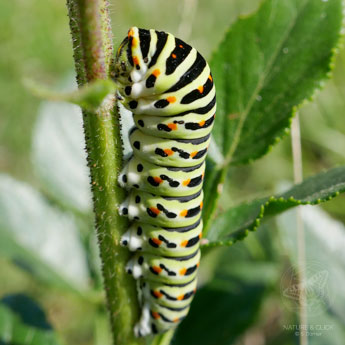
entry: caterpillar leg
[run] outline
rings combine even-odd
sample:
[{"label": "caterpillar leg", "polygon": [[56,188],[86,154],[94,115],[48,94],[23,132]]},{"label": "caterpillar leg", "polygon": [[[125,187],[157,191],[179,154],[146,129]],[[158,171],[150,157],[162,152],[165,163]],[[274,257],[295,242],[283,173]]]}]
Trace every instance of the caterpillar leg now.
[{"label": "caterpillar leg", "polygon": [[152,331],[151,318],[150,311],[150,307],[148,302],[146,302],[142,305],[142,309],[141,316],[139,322],[135,325],[134,330],[135,335],[138,337],[146,336],[150,334]]},{"label": "caterpillar leg", "polygon": [[133,256],[128,262],[126,266],[126,272],[133,275],[134,278],[137,279],[141,278],[143,275],[143,270],[142,265],[144,261],[144,260],[143,256],[139,255],[140,256]]}]

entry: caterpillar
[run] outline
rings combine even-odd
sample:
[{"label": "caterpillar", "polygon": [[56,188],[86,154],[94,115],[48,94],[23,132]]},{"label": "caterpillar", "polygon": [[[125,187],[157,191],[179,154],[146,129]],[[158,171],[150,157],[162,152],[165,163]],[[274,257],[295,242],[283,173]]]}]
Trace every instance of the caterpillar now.
[{"label": "caterpillar", "polygon": [[133,153],[120,174],[118,181],[121,186],[129,191],[129,197],[119,206],[119,214],[127,216],[132,223],[121,239],[121,244],[135,253],[126,266],[126,271],[138,280],[139,299],[142,307],[141,318],[134,328],[136,337],[163,332],[177,326],[187,315],[191,302],[196,291],[197,275],[200,259],[200,240],[202,236],[202,226],[201,213],[203,205],[203,193],[202,189],[205,167],[205,160],[210,140],[210,133],[215,119],[216,103],[215,88],[209,66],[200,53],[183,41],[166,32],[132,27],[118,49],[115,61],[115,80],[118,85],[118,98],[133,114],[135,125],[129,132],[129,138]]}]

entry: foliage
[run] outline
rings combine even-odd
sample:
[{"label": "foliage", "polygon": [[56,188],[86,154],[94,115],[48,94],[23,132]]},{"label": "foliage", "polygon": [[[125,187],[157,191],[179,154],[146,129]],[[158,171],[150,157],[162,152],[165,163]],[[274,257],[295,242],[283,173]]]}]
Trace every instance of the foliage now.
[{"label": "foliage", "polygon": [[[342,24],[342,1],[325,2],[309,0],[303,1],[271,1],[264,2],[256,13],[235,23],[228,32],[211,60],[211,69],[217,84],[217,120],[214,127],[213,136],[216,147],[213,151],[219,152],[222,160],[216,159],[220,170],[225,170],[229,164],[247,163],[258,158],[268,151],[288,130],[293,113],[299,105],[313,94],[314,90],[320,86],[321,80],[325,78],[330,70],[334,48],[337,45]],[[209,223],[216,205],[217,196],[207,184],[213,187],[223,182],[224,173],[217,172],[210,175],[211,181],[206,181],[205,189],[212,191],[204,197],[209,201],[207,211],[203,214],[206,232],[209,228]],[[329,30],[323,30],[325,20],[330,20]]]},{"label": "foliage", "polygon": [[308,179],[298,185],[296,185],[287,191],[278,195],[255,200],[229,209],[217,216],[210,229],[207,236],[209,243],[205,246],[226,245],[231,245],[238,240],[243,238],[251,231],[256,230],[259,226],[262,219],[268,216],[276,215],[296,206],[303,205],[314,205],[329,200],[345,191],[345,165],[319,174]]},{"label": "foliage", "polygon": [[[202,285],[195,298],[189,315],[179,328],[172,344],[234,344],[258,328],[271,343],[289,344],[295,341],[293,333],[265,334],[265,324],[271,325],[275,309],[266,302],[277,298],[279,282],[284,268],[281,252],[294,264],[297,244],[291,240],[296,238],[293,214],[279,216],[277,226],[272,217],[301,204],[320,204],[344,192],[344,165],[315,175],[315,155],[306,158],[313,176],[283,193],[263,193],[266,197],[247,197],[244,202],[223,202],[230,199],[228,189],[233,195],[246,192],[245,175],[236,176],[236,171],[250,171],[253,185],[264,192],[265,187],[256,175],[256,169],[262,160],[252,163],[268,152],[288,132],[292,115],[320,86],[331,70],[342,27],[342,0],[265,0],[257,11],[237,20],[229,29],[210,59],[217,90],[217,116],[209,155],[205,184],[205,206],[203,214],[205,226],[204,255],[200,275]],[[110,338],[102,299],[99,251],[92,229],[91,200],[82,141],[82,115],[74,105],[49,101],[41,105],[32,140],[31,155],[37,178],[33,186],[4,174],[0,178],[0,256],[16,271],[41,290],[29,289],[29,294],[36,295],[46,308],[47,314],[28,296],[15,293],[2,298],[0,306],[0,344],[63,344],[67,338],[69,343],[92,344],[110,344]],[[317,211],[310,218],[317,218],[328,230],[327,235],[307,218],[307,250],[313,254],[323,253],[321,260],[331,265],[330,280],[334,282],[341,277],[343,262],[338,244],[343,242],[343,229],[324,213]],[[35,92],[52,100],[66,100],[80,105],[89,112],[99,111],[108,93],[113,91],[113,83],[106,79],[99,80],[77,92],[54,93],[36,85],[31,85]],[[95,328],[84,330],[86,336],[69,335],[68,324],[74,314],[67,302],[63,307],[69,312],[56,320],[49,307],[53,296],[74,296],[77,305],[92,305],[90,319],[95,319]],[[334,323],[338,329],[331,335],[325,334],[317,340],[310,338],[311,344],[326,343],[338,345],[343,333],[343,294],[333,282],[332,287],[339,298],[339,306],[326,299],[322,317],[309,322]],[[133,284],[126,276],[121,281],[113,272],[119,273],[128,253],[120,253],[113,244],[114,234],[105,232],[100,242],[109,246],[100,246],[103,268],[115,266],[107,271],[121,292]],[[121,154],[109,165],[111,149],[100,166],[108,171],[103,175],[93,169],[91,181],[99,183],[93,190],[94,200],[104,202],[105,175],[114,182],[122,158]],[[322,150],[341,151],[328,135],[318,141],[323,129],[313,132],[309,122],[308,144],[326,145]],[[90,135],[113,134],[119,149],[121,140],[112,130],[113,123],[96,123],[94,119],[85,125],[99,127]],[[91,154],[93,142],[88,142],[89,166],[94,164],[106,146],[99,146]],[[111,199],[107,208],[96,206],[96,214],[114,211],[117,200]],[[168,344],[172,335],[147,340],[156,345]],[[260,226],[261,230],[235,246],[226,248]],[[280,164],[272,160],[265,169],[267,175]],[[279,312],[279,317],[295,322],[293,314]],[[59,71],[65,62],[55,62],[58,50],[50,61],[51,66],[57,63]],[[123,312],[129,304],[124,294],[120,304]],[[106,279],[105,287],[110,296],[115,290]],[[321,167],[332,167],[334,162],[344,162],[333,158]],[[200,11],[209,12],[209,1],[206,5],[201,2]],[[38,47],[47,40],[44,35],[33,46]],[[253,163],[244,170],[234,165]],[[82,328],[83,318],[78,314],[79,323],[76,327]],[[21,291],[14,282],[10,291]],[[49,298],[40,296],[41,291],[48,291]],[[59,324],[58,331],[53,331],[51,324]],[[282,179],[270,181],[272,188]],[[335,113],[343,114],[342,103]],[[328,123],[328,133],[335,124]],[[104,219],[98,218],[98,226]],[[328,159],[333,156],[326,151]]]},{"label": "foliage", "polygon": [[49,324],[43,311],[35,302],[25,295],[16,294],[18,295],[10,295],[3,297],[0,303],[0,343],[5,344],[52,345],[58,345],[59,343],[50,324]]}]

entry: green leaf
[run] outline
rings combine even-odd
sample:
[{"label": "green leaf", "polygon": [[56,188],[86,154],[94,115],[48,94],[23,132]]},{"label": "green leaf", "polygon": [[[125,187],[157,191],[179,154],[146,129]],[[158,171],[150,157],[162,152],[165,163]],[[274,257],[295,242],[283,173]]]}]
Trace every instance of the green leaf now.
[{"label": "green leaf", "polygon": [[49,205],[43,197],[29,185],[17,181],[6,175],[0,175],[0,254],[9,258],[33,275],[52,285],[70,289],[74,291],[84,291],[88,288],[89,276],[86,255],[80,241],[77,226],[73,218],[69,215],[61,212]]},{"label": "green leaf", "polygon": [[46,101],[41,103],[37,120],[34,128],[32,148],[32,159],[35,171],[39,177],[45,192],[53,199],[66,207],[82,213],[89,213],[91,210],[91,197],[89,177],[89,171],[86,165],[86,154],[84,150],[84,137],[82,123],[82,115],[79,107],[75,105],[62,102],[54,102]]},{"label": "green leaf", "polygon": [[231,163],[235,164],[248,162],[263,155],[287,132],[294,110],[305,100],[311,97],[315,89],[320,88],[321,83],[329,74],[342,26],[342,0],[265,0],[257,12],[250,16],[238,20],[229,30],[210,63],[217,89],[217,116],[212,135],[225,159],[225,164]]},{"label": "green leaf", "polygon": [[9,345],[58,345],[59,343],[57,337],[50,324],[49,324],[43,311],[33,300],[26,296],[21,294],[4,296],[0,302],[0,344]]},{"label": "green leaf", "polygon": [[75,91],[67,93],[61,93],[51,90],[46,87],[41,85],[34,81],[29,79],[24,79],[24,84],[32,93],[38,97],[51,100],[52,101],[63,101],[72,103],[78,105],[84,109],[91,111],[96,110],[102,103],[109,94],[115,96],[116,88],[116,84],[111,80],[97,80],[90,83]]},{"label": "green leaf", "polygon": [[329,200],[334,197],[345,191],[345,166],[340,166],[307,179],[299,185],[296,185],[284,193],[274,196],[255,200],[249,203],[245,203],[230,209],[216,217],[213,222],[211,229],[207,234],[207,238],[209,243],[204,246],[227,245],[231,245],[235,242],[246,237],[249,231],[256,230],[259,225],[263,217],[276,215],[298,205],[317,204]]}]

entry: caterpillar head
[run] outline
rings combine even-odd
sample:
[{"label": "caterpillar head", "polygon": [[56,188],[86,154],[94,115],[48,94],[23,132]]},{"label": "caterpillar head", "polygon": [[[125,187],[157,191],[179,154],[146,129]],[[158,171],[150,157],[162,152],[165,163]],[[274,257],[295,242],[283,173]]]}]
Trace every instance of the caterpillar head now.
[{"label": "caterpillar head", "polygon": [[130,62],[129,56],[131,56],[131,48],[129,45],[129,41],[130,41],[128,37],[126,37],[122,42],[120,46],[117,51],[115,62],[115,78],[119,81],[124,84],[129,84],[130,82],[130,74],[133,69],[133,67]]},{"label": "caterpillar head", "polygon": [[128,34],[121,44],[117,52],[115,63],[115,77],[117,81],[124,85],[131,85],[143,79],[147,70],[147,66],[149,62],[148,51],[149,51],[151,35],[149,30],[139,29],[136,27],[129,28]]},{"label": "caterpillar head", "polygon": [[139,30],[136,26],[129,29],[127,37],[123,40],[117,52],[115,63],[115,76],[122,83],[127,85],[132,83],[132,72],[139,71],[141,66],[143,62],[141,57],[142,57],[140,45]]}]

